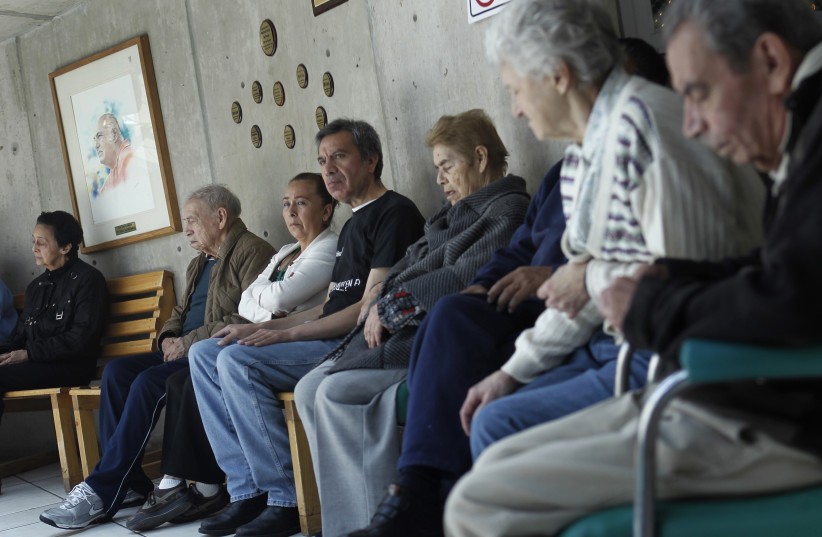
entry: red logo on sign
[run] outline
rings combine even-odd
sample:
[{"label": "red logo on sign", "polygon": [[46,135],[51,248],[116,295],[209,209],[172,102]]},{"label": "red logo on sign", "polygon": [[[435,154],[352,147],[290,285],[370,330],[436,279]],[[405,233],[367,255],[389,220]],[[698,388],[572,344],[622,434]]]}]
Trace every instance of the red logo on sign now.
[{"label": "red logo on sign", "polygon": [[485,1],[481,0],[475,0],[482,8],[487,7],[491,5],[496,0],[489,0]]}]

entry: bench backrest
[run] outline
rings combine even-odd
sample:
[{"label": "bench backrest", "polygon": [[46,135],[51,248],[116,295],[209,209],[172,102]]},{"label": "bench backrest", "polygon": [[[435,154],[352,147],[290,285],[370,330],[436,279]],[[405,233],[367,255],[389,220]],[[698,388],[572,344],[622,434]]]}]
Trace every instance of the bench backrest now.
[{"label": "bench backrest", "polygon": [[157,337],[161,328],[169,317],[176,303],[171,271],[157,271],[107,280],[111,303],[109,307],[109,321],[105,332],[101,354],[101,362],[112,358],[157,351]]}]

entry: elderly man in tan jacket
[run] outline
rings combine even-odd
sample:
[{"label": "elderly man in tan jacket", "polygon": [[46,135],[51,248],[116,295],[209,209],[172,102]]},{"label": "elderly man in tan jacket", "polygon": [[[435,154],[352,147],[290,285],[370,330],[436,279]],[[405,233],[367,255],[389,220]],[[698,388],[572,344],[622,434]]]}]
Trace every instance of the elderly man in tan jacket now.
[{"label": "elderly man in tan jacket", "polygon": [[241,206],[239,199],[224,186],[210,185],[196,191],[189,196],[184,207],[185,234],[190,244],[199,254],[190,262],[186,275],[186,287],[182,304],[176,307],[163,327],[159,338],[161,351],[115,360],[108,364],[103,373],[99,423],[103,457],[88,478],[74,488],[63,503],[40,514],[41,521],[59,528],[72,529],[85,527],[93,522],[113,516],[122,505],[129,492],[133,492],[131,504],[141,503],[154,486],[140,468],[145,445],[165,403],[166,380],[174,373],[188,368],[187,351],[191,345],[210,336],[229,324],[247,322],[236,313],[242,291],[254,280],[274,253],[272,246],[249,231],[240,218]]}]

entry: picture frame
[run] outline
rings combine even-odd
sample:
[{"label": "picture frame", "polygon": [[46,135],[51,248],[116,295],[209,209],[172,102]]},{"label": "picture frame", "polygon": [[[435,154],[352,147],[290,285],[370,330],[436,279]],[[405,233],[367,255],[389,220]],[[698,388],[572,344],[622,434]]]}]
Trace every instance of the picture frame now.
[{"label": "picture frame", "polygon": [[311,0],[313,11],[315,17],[323,13],[348,1],[349,0]]},{"label": "picture frame", "polygon": [[84,238],[80,252],[90,253],[134,243],[178,232],[182,229],[148,36],[141,35],[72,63],[49,74],[59,134],[74,213],[83,228]]}]

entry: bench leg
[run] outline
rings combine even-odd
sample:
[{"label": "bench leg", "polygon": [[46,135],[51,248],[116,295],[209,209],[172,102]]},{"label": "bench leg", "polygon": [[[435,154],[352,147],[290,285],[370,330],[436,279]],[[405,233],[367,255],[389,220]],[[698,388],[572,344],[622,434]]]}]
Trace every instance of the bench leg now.
[{"label": "bench leg", "polygon": [[51,394],[52,410],[63,482],[65,491],[69,492],[73,486],[79,483],[82,479],[77,451],[77,443],[71,411],[71,399],[68,393]]},{"label": "bench leg", "polygon": [[301,532],[306,536],[319,534],[321,528],[321,518],[320,503],[309,445],[308,441],[293,399],[283,401],[288,429],[300,520]]},{"label": "bench leg", "polygon": [[91,397],[73,395],[72,400],[74,411],[74,419],[77,432],[80,460],[83,478],[87,477],[99,461],[100,457],[99,447],[93,415],[93,411],[99,406],[99,399]]}]

